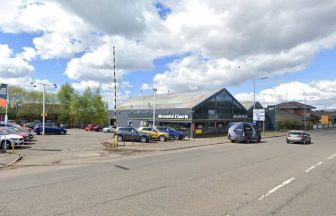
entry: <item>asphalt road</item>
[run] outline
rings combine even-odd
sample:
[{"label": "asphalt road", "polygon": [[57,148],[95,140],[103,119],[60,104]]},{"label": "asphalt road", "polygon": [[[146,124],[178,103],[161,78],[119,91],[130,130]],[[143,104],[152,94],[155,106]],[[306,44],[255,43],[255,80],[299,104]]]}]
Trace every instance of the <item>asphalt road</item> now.
[{"label": "asphalt road", "polygon": [[270,215],[307,216],[314,215],[331,216],[336,215],[336,142],[336,130],[327,130],[312,133],[313,144],[308,145],[292,144],[286,144],[283,137],[268,139],[263,143],[243,144],[227,144],[151,154],[119,159],[114,159],[108,162],[88,165],[46,167],[27,171],[21,169],[0,171],[0,215],[159,215],[247,215],[251,216]]}]

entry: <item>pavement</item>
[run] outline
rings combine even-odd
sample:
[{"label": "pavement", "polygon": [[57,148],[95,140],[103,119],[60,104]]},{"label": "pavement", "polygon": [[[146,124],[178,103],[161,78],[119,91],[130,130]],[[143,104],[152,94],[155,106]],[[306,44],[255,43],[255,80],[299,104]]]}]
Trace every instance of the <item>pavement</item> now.
[{"label": "pavement", "polygon": [[1,151],[0,154],[0,169],[6,167],[7,167],[13,164],[22,159],[22,155],[20,154],[14,154],[6,152]]}]

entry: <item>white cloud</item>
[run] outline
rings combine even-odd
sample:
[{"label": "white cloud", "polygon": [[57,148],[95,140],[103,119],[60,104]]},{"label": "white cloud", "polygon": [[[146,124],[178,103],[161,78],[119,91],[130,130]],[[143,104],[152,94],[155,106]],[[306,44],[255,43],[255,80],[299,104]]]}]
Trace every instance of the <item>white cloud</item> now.
[{"label": "white cloud", "polygon": [[[275,76],[304,70],[316,54],[324,49],[334,48],[336,43],[336,2],[328,0],[314,1],[299,0],[295,1],[285,0],[281,2],[262,0],[243,1],[245,0],[227,1],[211,0],[207,1],[195,0],[166,0],[163,4],[172,10],[165,19],[161,19],[155,6],[156,0],[145,1],[103,0],[98,2],[87,0],[78,1],[72,0],[16,0],[10,1],[0,0],[0,31],[11,33],[29,32],[36,35],[33,41],[34,47],[25,49],[20,55],[11,55],[13,59],[19,59],[29,68],[29,61],[37,57],[44,59],[63,58],[70,58],[65,73],[68,78],[77,82],[108,84],[113,81],[113,66],[112,45],[116,47],[117,82],[123,81],[124,74],[136,71],[145,71],[153,68],[153,60],[168,56],[181,56],[178,60],[169,63],[168,69],[154,76],[153,83],[147,82],[147,87],[154,86],[165,92],[169,90],[174,92],[207,88],[215,88],[233,86],[261,76]],[[11,72],[11,76],[22,76],[21,72]]]},{"label": "white cloud", "polygon": [[0,3],[5,6],[0,8],[0,30],[7,33],[18,34],[24,32],[33,33],[39,35],[32,40],[37,53],[42,59],[65,58],[71,57],[77,53],[85,50],[93,44],[95,44],[91,31],[86,23],[84,23],[82,19],[65,11],[59,4],[52,1],[28,0],[29,1],[17,0],[13,1],[6,1],[6,3]]},{"label": "white cloud", "polygon": [[[114,68],[113,59],[113,45],[116,44],[115,50],[116,56],[116,65],[117,73],[116,71],[118,81],[122,78],[123,74],[128,71],[141,70],[147,70],[153,67],[152,61],[153,57],[150,53],[148,49],[142,45],[135,42],[125,40],[121,38],[117,37],[116,38],[108,39],[105,43],[98,47],[94,50],[86,53],[79,58],[74,58],[70,60],[67,66],[65,73],[70,79],[77,80],[92,80],[99,81],[103,83],[113,81],[113,66]],[[149,55],[144,55],[147,51]]]},{"label": "white cloud", "polygon": [[13,51],[5,44],[0,44],[0,77],[3,78],[8,78],[27,77],[31,76],[34,71],[35,70],[33,66],[27,62],[25,58],[29,58],[32,57],[27,54],[27,53],[32,51],[28,49],[26,49],[23,53],[16,55],[18,56],[13,56]]},{"label": "white cloud", "polygon": [[[287,101],[297,101],[303,103],[306,98],[307,104],[314,106],[322,110],[325,107],[336,107],[336,80],[322,80],[320,81],[315,81],[308,83],[304,83],[296,81],[285,83],[279,85],[269,89],[265,89],[261,91],[256,93],[256,101],[260,101],[263,106],[275,104]],[[253,91],[248,93],[239,93],[234,96],[240,101],[253,101]]]}]

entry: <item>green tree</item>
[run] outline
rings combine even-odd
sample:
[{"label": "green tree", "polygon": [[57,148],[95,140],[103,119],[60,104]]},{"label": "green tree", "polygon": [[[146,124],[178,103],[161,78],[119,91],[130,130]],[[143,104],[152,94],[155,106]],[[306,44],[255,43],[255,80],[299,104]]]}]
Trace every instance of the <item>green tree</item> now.
[{"label": "green tree", "polygon": [[57,95],[60,106],[59,111],[59,120],[68,124],[69,124],[70,114],[70,112],[71,98],[73,94],[76,94],[73,87],[69,84],[67,83],[63,85],[62,85]]},{"label": "green tree", "polygon": [[26,92],[23,88],[15,86],[8,86],[8,115],[10,119],[16,119],[19,117],[19,113],[22,107],[26,102],[26,96],[27,96]]}]

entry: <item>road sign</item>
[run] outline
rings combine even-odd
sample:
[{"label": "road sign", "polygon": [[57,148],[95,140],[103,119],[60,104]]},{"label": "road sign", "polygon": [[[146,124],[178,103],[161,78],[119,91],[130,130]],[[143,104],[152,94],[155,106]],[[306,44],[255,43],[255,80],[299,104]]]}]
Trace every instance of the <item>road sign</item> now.
[{"label": "road sign", "polygon": [[321,123],[324,124],[329,124],[329,120],[328,115],[322,115],[321,118]]},{"label": "road sign", "polygon": [[263,109],[254,109],[253,112],[253,121],[265,121],[265,110]]}]

